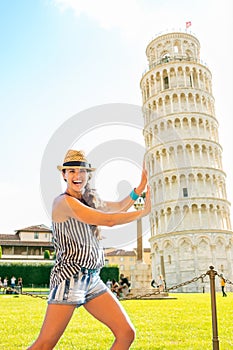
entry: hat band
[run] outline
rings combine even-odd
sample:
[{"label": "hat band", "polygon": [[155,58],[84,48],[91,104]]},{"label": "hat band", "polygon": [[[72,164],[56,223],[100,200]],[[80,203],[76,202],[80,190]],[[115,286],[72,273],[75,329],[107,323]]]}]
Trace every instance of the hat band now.
[{"label": "hat band", "polygon": [[69,166],[73,167],[74,166],[78,166],[87,168],[91,168],[91,164],[87,163],[88,162],[74,161],[69,161],[71,162],[67,162],[63,163],[63,166]]}]

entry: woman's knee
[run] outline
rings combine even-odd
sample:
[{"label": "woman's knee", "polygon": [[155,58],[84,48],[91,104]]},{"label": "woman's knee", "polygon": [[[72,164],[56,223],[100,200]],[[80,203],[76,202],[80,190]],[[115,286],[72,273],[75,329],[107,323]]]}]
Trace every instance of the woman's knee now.
[{"label": "woman's knee", "polygon": [[134,325],[127,324],[129,325],[125,326],[118,330],[117,335],[116,333],[116,338],[121,339],[127,340],[129,343],[130,344],[134,341],[136,334],[136,332],[133,326]]},{"label": "woman's knee", "polygon": [[129,328],[128,333],[128,338],[130,341],[131,344],[134,340],[136,335],[136,332],[133,326]]}]

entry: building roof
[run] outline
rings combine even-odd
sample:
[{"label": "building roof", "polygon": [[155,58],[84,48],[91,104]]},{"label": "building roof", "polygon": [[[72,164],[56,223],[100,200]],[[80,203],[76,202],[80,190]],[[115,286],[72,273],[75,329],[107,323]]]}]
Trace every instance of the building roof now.
[{"label": "building roof", "polygon": [[146,252],[150,253],[151,252],[151,248],[144,248],[143,251]]},{"label": "building roof", "polygon": [[51,242],[41,241],[25,241],[17,240],[19,241],[12,240],[8,240],[4,241],[0,239],[0,245],[3,246],[21,246],[21,247],[25,246],[42,247],[53,247],[53,243]]},{"label": "building roof", "polygon": [[[128,251],[122,249],[118,249],[114,250],[114,249],[108,252],[105,252],[105,256],[136,256],[137,254],[137,248],[132,249],[134,250]],[[151,252],[151,248],[145,248],[143,249],[144,253],[149,253]]]},{"label": "building roof", "polygon": [[5,241],[3,242],[8,241],[19,241],[20,239],[18,235],[14,234],[0,234],[0,242]]},{"label": "building roof", "polygon": [[105,254],[105,256],[136,256],[136,252],[134,251],[127,251],[120,249],[116,250],[114,250]]},{"label": "building roof", "polygon": [[36,225],[20,229],[14,231],[17,233],[18,233],[23,231],[24,232],[52,232],[52,230],[48,227],[42,224],[40,225]]},{"label": "building roof", "polygon": [[14,234],[0,234],[0,245],[9,245],[7,246],[13,245],[17,246],[34,245],[38,245],[45,246],[49,243],[50,245],[50,242],[42,242],[38,241],[34,242],[21,241],[20,236],[20,232],[36,232],[51,233],[52,231],[51,229],[46,226],[42,224],[40,225],[36,225],[24,228],[19,230],[15,230],[16,233]]}]

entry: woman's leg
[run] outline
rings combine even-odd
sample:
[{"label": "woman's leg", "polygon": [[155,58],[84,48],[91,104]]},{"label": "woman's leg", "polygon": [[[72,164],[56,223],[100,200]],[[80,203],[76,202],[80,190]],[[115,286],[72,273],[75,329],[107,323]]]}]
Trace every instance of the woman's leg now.
[{"label": "woman's leg", "polygon": [[113,350],[128,350],[135,337],[135,331],[133,326],[128,316],[118,300],[113,295],[109,290],[107,292],[93,299],[86,304],[84,306],[88,312],[94,316],[97,319],[109,327],[115,336],[115,340],[111,348]]},{"label": "woman's leg", "polygon": [[76,305],[67,305],[49,304],[46,313],[44,321],[39,335],[35,342],[26,350],[52,350],[62,335],[66,327],[69,322],[76,307]]}]

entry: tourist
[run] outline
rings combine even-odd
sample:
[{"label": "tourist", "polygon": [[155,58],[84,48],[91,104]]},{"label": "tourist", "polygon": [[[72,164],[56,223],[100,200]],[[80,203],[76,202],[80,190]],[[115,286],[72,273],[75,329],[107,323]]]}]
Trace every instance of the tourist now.
[{"label": "tourist", "polygon": [[161,294],[164,290],[164,280],[162,275],[160,275],[158,279],[158,283],[157,281],[158,285],[159,291]]},{"label": "tourist", "polygon": [[[56,260],[50,276],[50,291],[47,310],[42,328],[37,339],[28,349],[33,350],[49,350],[54,348],[67,326],[76,307],[84,306],[86,310],[98,320],[110,328],[115,338],[111,350],[128,350],[135,337],[135,330],[127,314],[118,300],[100,278],[99,272],[104,263],[103,251],[100,247],[99,243],[101,236],[98,226],[114,226],[129,223],[149,214],[151,209],[149,185],[147,186],[146,199],[144,209],[137,211],[127,211],[144,190],[147,184],[147,171],[143,168],[140,184],[123,199],[117,202],[101,201],[94,190],[91,190],[89,182],[92,173],[95,169],[89,164],[83,151],[68,150],[62,166],[58,166],[66,185],[66,190],[54,200],[52,211],[53,233],[53,239],[56,256]],[[124,168],[119,170],[124,173]]]},{"label": "tourist", "polygon": [[118,292],[119,284],[114,278],[112,281],[112,283],[111,290],[115,296],[118,296]]},{"label": "tourist", "polygon": [[11,288],[14,289],[15,288],[16,278],[17,277],[13,276],[11,278]]},{"label": "tourist", "polygon": [[226,282],[222,274],[220,276],[221,289],[222,291],[222,296],[224,297],[228,296],[227,295],[225,291],[225,288]]},{"label": "tourist", "polygon": [[128,277],[125,277],[124,274],[120,274],[120,277],[118,291],[118,296],[125,297],[129,294],[129,289],[131,284],[128,279]]},{"label": "tourist", "polygon": [[110,290],[112,286],[112,283],[110,279],[108,279],[106,283],[107,286]]},{"label": "tourist", "polygon": [[18,285],[19,291],[22,295],[23,281],[22,277],[18,277]]},{"label": "tourist", "polygon": [[8,279],[6,276],[3,281],[3,287],[6,288],[8,287]]}]

